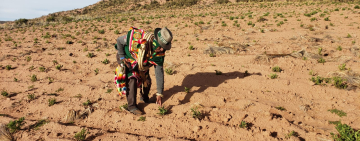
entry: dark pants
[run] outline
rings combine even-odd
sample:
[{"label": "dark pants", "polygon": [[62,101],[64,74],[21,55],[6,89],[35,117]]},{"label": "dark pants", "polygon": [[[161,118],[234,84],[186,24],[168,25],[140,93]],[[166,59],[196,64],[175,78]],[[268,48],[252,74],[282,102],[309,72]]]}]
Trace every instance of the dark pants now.
[{"label": "dark pants", "polygon": [[[137,100],[137,80],[136,78],[126,79],[126,86],[127,88],[126,95],[128,103],[128,110],[132,110],[137,107],[136,98]],[[145,102],[149,100],[149,94],[151,86],[151,79],[149,74],[148,73],[146,78],[148,81],[149,82],[148,87],[141,87],[143,88],[141,92],[141,96]]]}]

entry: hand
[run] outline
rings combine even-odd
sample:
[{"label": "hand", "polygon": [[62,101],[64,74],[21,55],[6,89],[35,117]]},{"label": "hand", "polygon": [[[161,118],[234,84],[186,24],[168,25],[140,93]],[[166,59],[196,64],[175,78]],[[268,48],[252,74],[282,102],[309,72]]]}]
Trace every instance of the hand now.
[{"label": "hand", "polygon": [[161,96],[157,96],[156,104],[159,104],[161,108],[162,104],[162,97]]}]

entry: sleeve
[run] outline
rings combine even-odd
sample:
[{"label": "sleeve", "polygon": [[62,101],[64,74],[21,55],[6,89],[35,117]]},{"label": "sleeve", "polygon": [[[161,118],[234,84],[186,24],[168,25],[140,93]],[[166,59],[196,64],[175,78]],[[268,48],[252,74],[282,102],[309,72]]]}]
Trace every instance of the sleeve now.
[{"label": "sleeve", "polygon": [[164,73],[163,66],[154,65],[156,66],[154,66],[155,70],[155,74],[157,87],[157,93],[162,94],[163,94],[164,88]]},{"label": "sleeve", "polygon": [[125,35],[118,37],[117,40],[117,47],[118,53],[117,51],[117,56],[116,56],[118,64],[122,63],[121,62],[121,59],[119,58],[125,57],[125,53],[124,48],[127,44],[126,40],[127,36]]}]

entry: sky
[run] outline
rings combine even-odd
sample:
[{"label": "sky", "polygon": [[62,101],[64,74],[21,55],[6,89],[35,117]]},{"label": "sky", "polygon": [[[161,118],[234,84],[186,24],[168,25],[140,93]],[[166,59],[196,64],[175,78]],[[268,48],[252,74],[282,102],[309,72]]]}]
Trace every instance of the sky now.
[{"label": "sky", "polygon": [[63,11],[72,10],[74,9],[86,7],[86,6],[94,4],[101,0],[0,0],[0,21],[13,21],[17,19],[23,18],[30,19],[36,18],[53,13]]}]

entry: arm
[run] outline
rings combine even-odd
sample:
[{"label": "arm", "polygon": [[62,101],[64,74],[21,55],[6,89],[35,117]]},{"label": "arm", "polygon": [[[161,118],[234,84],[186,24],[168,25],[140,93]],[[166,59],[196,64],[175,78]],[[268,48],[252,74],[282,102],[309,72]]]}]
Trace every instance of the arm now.
[{"label": "arm", "polygon": [[118,64],[121,64],[121,59],[119,59],[125,57],[124,45],[125,47],[127,43],[126,40],[126,35],[124,35],[117,38],[117,51],[118,49],[117,58],[116,56]]},{"label": "arm", "polygon": [[164,73],[163,66],[154,65],[156,66],[154,66],[155,70],[155,74],[157,87],[157,93],[159,94],[163,94],[164,88]]}]

